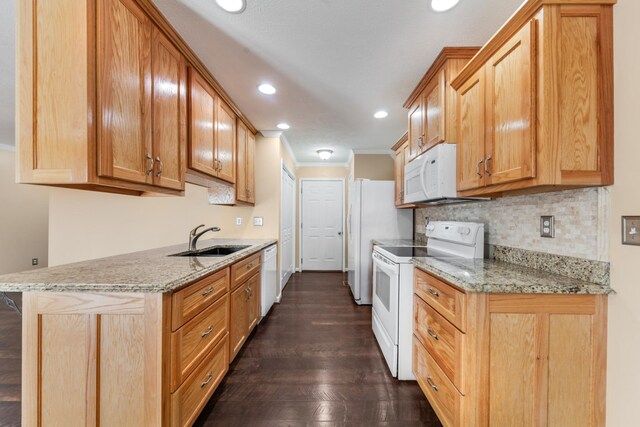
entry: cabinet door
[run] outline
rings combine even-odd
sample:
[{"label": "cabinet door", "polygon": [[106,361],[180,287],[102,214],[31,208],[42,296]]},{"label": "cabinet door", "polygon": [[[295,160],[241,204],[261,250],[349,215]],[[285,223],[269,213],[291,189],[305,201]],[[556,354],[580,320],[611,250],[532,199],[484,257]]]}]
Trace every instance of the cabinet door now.
[{"label": "cabinet door", "polygon": [[404,145],[395,152],[394,163],[395,194],[395,205],[399,206],[403,204],[403,192],[404,184],[403,179],[405,162],[404,159]]},{"label": "cabinet door", "polygon": [[246,165],[246,177],[247,181],[248,201],[250,203],[255,203],[256,199],[255,198],[255,152],[256,138],[254,134],[250,131],[248,131],[247,134],[246,154],[247,158]]},{"label": "cabinet door", "polygon": [[458,91],[458,115],[457,172],[457,187],[458,191],[473,189],[484,186],[484,171],[482,167],[484,162],[485,130],[485,104],[484,69],[480,69],[477,73],[464,84]]},{"label": "cabinet door", "polygon": [[250,333],[257,324],[260,316],[260,274],[257,274],[248,281],[249,296],[248,309],[248,333]]},{"label": "cabinet door", "polygon": [[235,159],[236,137],[236,115],[226,103],[218,98],[218,106],[216,110],[216,158],[218,161],[218,177],[231,183],[235,183]]},{"label": "cabinet door", "polygon": [[425,151],[439,143],[444,141],[445,123],[445,90],[446,88],[445,69],[442,69],[434,78],[429,86],[427,87],[423,102],[424,106],[424,121],[425,143],[423,151]]},{"label": "cabinet door", "polygon": [[236,176],[236,197],[237,201],[248,202],[247,174],[247,139],[248,129],[239,119],[237,125],[236,158],[237,171]]},{"label": "cabinet door", "polygon": [[197,71],[190,67],[189,110],[189,126],[190,128],[188,149],[189,153],[189,168],[213,176],[217,176],[217,171],[214,162],[215,115],[217,96],[211,87]]},{"label": "cabinet door", "polygon": [[487,65],[487,113],[488,131],[486,145],[485,169],[487,176],[487,185],[497,184],[535,177],[535,167],[536,83],[536,62],[535,58],[536,20],[528,24],[496,53]]},{"label": "cabinet door", "polygon": [[422,148],[424,138],[423,129],[423,114],[422,99],[421,97],[409,108],[408,119],[408,132],[410,155],[410,160],[417,156],[420,152]]},{"label": "cabinet door", "polygon": [[230,313],[229,330],[230,344],[229,349],[231,362],[240,350],[248,335],[249,301],[248,282],[242,285],[231,294],[230,303]]},{"label": "cabinet door", "polygon": [[181,54],[158,29],[154,29],[153,34],[152,64],[153,76],[153,155],[155,163],[154,183],[160,186],[180,190],[184,189],[184,149],[186,142],[186,93],[186,67]]},{"label": "cabinet door", "polygon": [[151,86],[151,25],[146,15],[133,0],[103,0],[98,4],[101,9],[98,33],[98,106],[99,110],[98,167],[98,175],[141,183],[152,183],[152,175]]}]

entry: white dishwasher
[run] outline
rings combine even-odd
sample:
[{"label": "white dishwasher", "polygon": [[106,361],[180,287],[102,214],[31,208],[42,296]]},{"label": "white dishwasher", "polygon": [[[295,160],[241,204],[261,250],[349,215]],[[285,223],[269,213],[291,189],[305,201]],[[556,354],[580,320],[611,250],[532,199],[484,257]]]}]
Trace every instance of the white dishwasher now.
[{"label": "white dishwasher", "polygon": [[277,297],[277,245],[272,245],[262,251],[261,284],[261,318],[267,315],[272,306],[275,302]]}]

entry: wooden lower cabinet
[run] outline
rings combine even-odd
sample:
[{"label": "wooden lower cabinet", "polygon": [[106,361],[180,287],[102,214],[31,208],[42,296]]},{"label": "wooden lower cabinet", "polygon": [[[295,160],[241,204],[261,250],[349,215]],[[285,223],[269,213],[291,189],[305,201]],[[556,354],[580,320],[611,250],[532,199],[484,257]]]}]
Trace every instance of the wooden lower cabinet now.
[{"label": "wooden lower cabinet", "polygon": [[605,425],[607,295],[510,294],[467,293],[416,268],[416,282],[438,284],[438,289],[450,288],[449,294],[461,292],[465,313],[464,332],[448,320],[441,311],[442,307],[416,293],[413,355],[414,372],[420,385],[444,426],[484,426],[499,427],[532,426],[595,427]]},{"label": "wooden lower cabinet", "polygon": [[[171,293],[24,292],[23,299],[22,425],[26,427],[88,425],[137,426],[191,426],[227,372],[230,360],[239,350],[258,321],[260,297],[260,272],[248,277],[230,294],[231,270],[240,265],[247,272],[260,263],[253,255]],[[237,343],[237,325],[241,325],[242,341]]]}]

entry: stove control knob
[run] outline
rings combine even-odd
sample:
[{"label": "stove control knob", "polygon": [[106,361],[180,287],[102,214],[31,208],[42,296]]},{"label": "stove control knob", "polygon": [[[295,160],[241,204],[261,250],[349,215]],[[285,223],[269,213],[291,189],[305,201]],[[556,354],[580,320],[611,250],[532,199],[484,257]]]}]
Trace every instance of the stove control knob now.
[{"label": "stove control knob", "polygon": [[469,227],[459,227],[458,230],[459,234],[465,236],[470,234],[471,230]]}]

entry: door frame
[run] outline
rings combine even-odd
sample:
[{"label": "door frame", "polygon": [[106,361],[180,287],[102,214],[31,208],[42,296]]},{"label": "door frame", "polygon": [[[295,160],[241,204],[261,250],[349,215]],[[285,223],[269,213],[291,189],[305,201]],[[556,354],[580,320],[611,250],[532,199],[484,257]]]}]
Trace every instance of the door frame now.
[{"label": "door frame", "polygon": [[278,263],[278,270],[279,294],[276,299],[279,303],[284,288],[288,282],[282,283],[282,276],[284,253],[282,249],[284,222],[282,212],[284,212],[284,189],[282,186],[282,181],[286,173],[293,180],[292,197],[292,219],[294,224],[292,226],[292,245],[291,252],[292,250],[293,269],[292,274],[296,272],[296,249],[295,245],[297,237],[296,212],[296,200],[297,196],[296,185],[296,176],[287,166],[283,160],[281,160],[281,169],[280,184],[281,188],[280,195],[280,228],[279,232],[280,240],[280,247]]},{"label": "door frame", "polygon": [[346,267],[345,260],[346,251],[345,226],[346,217],[345,216],[345,201],[346,197],[345,186],[345,178],[299,178],[298,199],[298,220],[296,225],[298,237],[298,259],[299,271],[303,272],[303,265],[302,260],[303,256],[303,247],[302,226],[301,228],[303,214],[302,203],[302,195],[303,183],[306,181],[339,181],[342,185],[342,198],[341,202],[342,220],[341,224],[342,232],[341,238],[342,254],[342,258],[341,262],[342,266],[342,271],[344,272]]}]

